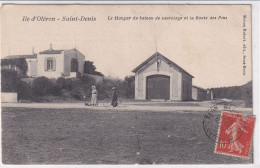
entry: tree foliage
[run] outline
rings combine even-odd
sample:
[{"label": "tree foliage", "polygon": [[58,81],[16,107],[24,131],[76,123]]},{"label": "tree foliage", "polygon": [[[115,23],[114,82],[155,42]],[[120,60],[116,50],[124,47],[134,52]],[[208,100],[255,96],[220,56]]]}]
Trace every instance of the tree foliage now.
[{"label": "tree foliage", "polygon": [[21,77],[17,72],[17,71],[9,69],[2,69],[1,74],[1,91],[4,92],[17,92],[18,98],[18,100],[23,99],[27,99],[27,100],[32,98],[31,92],[31,88],[29,84],[23,81],[22,81]]},{"label": "tree foliage", "polygon": [[20,78],[17,72],[17,71],[9,69],[2,69],[1,72],[1,91],[4,92],[17,92],[18,88],[18,85],[21,79]]},{"label": "tree foliage", "polygon": [[20,75],[25,76],[27,72],[28,68],[27,62],[26,62],[25,58],[16,58],[12,59],[3,59],[1,60],[1,64],[2,68],[4,66],[12,65],[18,67],[20,71]]},{"label": "tree foliage", "polygon": [[125,77],[125,78],[123,82],[123,88],[125,97],[129,99],[133,99],[135,94],[135,76],[129,76]]},{"label": "tree foliage", "polygon": [[95,72],[96,68],[93,61],[85,61],[84,66],[84,73],[91,74],[93,74]]},{"label": "tree foliage", "polygon": [[241,86],[222,87],[218,88],[211,88],[212,91],[213,89],[214,98],[223,98],[234,99],[241,100],[245,99],[245,96],[248,95],[252,95],[252,82],[250,82],[246,84]]},{"label": "tree foliage", "polygon": [[95,66],[93,61],[85,61],[84,66],[84,73],[95,75],[104,76],[101,72],[96,71],[96,66]]},{"label": "tree foliage", "polygon": [[245,100],[246,107],[248,107],[252,106],[252,81],[251,81],[246,84],[241,86],[221,87],[219,88],[211,88],[211,89],[213,92],[214,98],[218,99],[219,98],[235,99],[238,100]]}]

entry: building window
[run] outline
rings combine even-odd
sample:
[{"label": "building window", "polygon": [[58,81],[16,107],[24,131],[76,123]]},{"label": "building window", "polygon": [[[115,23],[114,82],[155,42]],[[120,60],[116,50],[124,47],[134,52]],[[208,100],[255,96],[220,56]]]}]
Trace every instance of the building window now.
[{"label": "building window", "polygon": [[71,72],[78,72],[78,63],[77,59],[73,58],[71,60]]},{"label": "building window", "polygon": [[45,69],[44,67],[45,71],[55,71],[56,69],[56,60],[52,58],[46,58],[45,61],[44,65]]},{"label": "building window", "polygon": [[53,70],[53,59],[48,59],[47,62],[47,70]]}]

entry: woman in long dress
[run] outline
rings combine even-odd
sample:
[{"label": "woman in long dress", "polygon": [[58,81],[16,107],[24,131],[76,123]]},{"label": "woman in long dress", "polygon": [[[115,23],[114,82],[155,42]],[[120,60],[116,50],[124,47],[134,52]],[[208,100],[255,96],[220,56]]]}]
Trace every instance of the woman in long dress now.
[{"label": "woman in long dress", "polygon": [[117,94],[116,89],[114,86],[112,89],[112,100],[111,104],[114,108],[115,107],[118,105],[117,100]]},{"label": "woman in long dress", "polygon": [[91,91],[92,95],[91,100],[91,105],[93,106],[97,106],[98,104],[98,92],[95,86],[92,86],[92,93]]}]

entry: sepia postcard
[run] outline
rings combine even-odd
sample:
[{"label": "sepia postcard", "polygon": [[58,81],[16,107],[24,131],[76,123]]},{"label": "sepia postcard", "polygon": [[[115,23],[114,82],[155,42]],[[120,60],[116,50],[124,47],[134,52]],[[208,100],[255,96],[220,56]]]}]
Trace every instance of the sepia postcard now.
[{"label": "sepia postcard", "polygon": [[254,143],[260,144],[258,140],[254,138],[259,114],[254,113],[253,99],[252,40],[252,4],[115,4],[5,4],[1,6],[1,152],[2,165],[174,165],[179,164],[204,165],[254,165],[259,152]]}]

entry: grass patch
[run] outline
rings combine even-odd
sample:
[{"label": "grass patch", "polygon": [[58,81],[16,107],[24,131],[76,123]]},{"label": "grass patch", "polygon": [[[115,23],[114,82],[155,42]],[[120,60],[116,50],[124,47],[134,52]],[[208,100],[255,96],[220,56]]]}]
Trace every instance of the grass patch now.
[{"label": "grass patch", "polygon": [[155,112],[149,112],[127,111],[121,112],[116,109],[112,111],[89,109],[41,109],[19,108],[2,108],[2,156],[4,164],[137,164],[135,163],[144,164],[210,164],[231,164],[252,163],[252,157],[248,160],[235,157],[214,154],[214,142],[207,137],[204,132],[202,123],[204,114],[187,113]]}]

